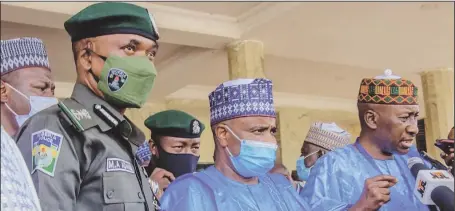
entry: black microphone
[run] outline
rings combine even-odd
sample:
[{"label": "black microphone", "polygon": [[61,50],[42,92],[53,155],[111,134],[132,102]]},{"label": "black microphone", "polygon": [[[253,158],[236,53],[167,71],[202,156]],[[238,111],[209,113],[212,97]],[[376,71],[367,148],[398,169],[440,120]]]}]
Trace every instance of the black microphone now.
[{"label": "black microphone", "polygon": [[455,207],[454,202],[454,191],[453,191],[449,188],[445,186],[437,186],[431,193],[431,198],[441,211],[453,211]]},{"label": "black microphone", "polygon": [[438,161],[439,160],[434,159],[428,155],[429,154],[424,151],[420,151],[420,155],[426,160],[432,164],[432,166],[436,168],[436,169],[443,170],[448,170],[448,169],[445,165]]},{"label": "black microphone", "polygon": [[441,211],[453,211],[455,208],[455,203],[454,198],[455,194],[453,190],[454,184],[454,178],[448,171],[444,170],[431,170],[425,166],[423,160],[418,157],[413,157],[408,160],[408,166],[412,174],[416,179],[416,183],[414,191],[414,195],[425,205],[437,205]]}]

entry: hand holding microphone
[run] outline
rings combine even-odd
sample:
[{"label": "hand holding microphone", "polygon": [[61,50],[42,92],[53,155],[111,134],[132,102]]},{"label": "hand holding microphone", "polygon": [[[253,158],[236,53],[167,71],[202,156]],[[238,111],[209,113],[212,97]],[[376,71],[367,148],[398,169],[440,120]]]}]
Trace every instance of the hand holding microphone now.
[{"label": "hand holding microphone", "polygon": [[445,161],[446,165],[450,166],[453,165],[454,161],[454,148],[455,130],[454,132],[455,128],[454,126],[450,131],[447,139],[440,139],[436,140],[435,146],[436,146],[442,150],[443,152],[440,156]]},{"label": "hand holding microphone", "polygon": [[446,165],[450,166],[453,165],[454,159],[454,140],[448,139],[437,139],[435,145],[436,146],[442,150],[443,151],[440,156],[445,161]]}]

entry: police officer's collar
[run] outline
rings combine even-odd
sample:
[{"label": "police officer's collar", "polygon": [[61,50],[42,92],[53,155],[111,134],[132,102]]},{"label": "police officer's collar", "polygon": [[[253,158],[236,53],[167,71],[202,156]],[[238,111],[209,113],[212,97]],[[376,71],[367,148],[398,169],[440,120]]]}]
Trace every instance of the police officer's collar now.
[{"label": "police officer's collar", "polygon": [[126,130],[125,138],[134,144],[138,146],[145,140],[145,136],[129,119],[124,116],[113,107],[92,92],[89,88],[82,84],[76,83],[74,87],[73,92],[71,98],[73,99],[85,107],[90,113],[98,125],[101,131],[105,132],[113,128],[113,124],[107,120],[103,120],[95,111],[96,107],[98,106],[107,111],[111,115],[112,115],[120,128],[129,128],[129,130]]}]

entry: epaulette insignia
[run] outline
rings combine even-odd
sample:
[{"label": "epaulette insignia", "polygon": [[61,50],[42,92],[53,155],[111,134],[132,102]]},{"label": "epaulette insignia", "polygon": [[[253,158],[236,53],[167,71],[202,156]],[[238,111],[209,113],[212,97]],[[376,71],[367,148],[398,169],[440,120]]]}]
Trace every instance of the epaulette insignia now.
[{"label": "epaulette insignia", "polygon": [[107,109],[102,105],[98,104],[94,104],[93,109],[96,115],[97,115],[106,122],[109,126],[114,127],[116,127],[120,123],[117,118],[115,118],[113,114]]},{"label": "epaulette insignia", "polygon": [[93,120],[91,115],[89,111],[82,105],[78,103],[72,99],[66,99],[62,101],[59,101],[58,105],[59,107],[62,111],[68,118],[73,126],[78,132],[82,132],[88,129],[97,125],[96,121]]}]

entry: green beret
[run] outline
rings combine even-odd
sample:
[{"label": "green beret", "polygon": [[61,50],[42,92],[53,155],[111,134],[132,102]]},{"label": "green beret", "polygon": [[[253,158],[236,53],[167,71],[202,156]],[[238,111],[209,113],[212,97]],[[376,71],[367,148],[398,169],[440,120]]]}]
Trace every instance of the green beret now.
[{"label": "green beret", "polygon": [[71,37],[72,42],[74,42],[86,38],[112,34],[136,34],[150,39],[155,41],[159,40],[159,36],[155,22],[153,18],[149,13],[147,9],[133,4],[118,2],[105,2],[91,5],[79,12],[64,23],[64,26],[66,30]]},{"label": "green beret", "polygon": [[147,118],[144,123],[146,127],[150,129],[153,135],[166,136],[186,138],[200,138],[201,134],[205,128],[204,124],[189,114],[182,111],[176,110],[167,110],[155,114]]}]

